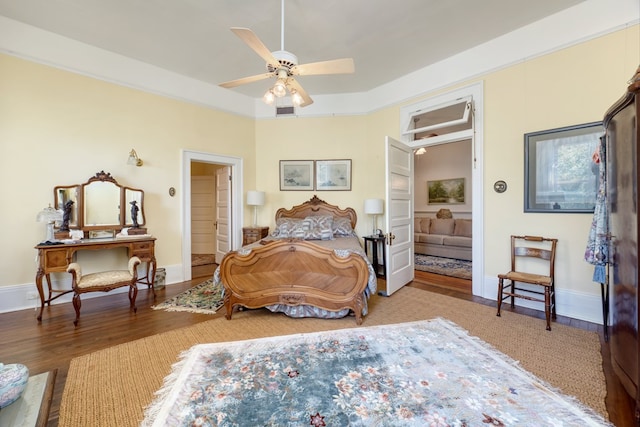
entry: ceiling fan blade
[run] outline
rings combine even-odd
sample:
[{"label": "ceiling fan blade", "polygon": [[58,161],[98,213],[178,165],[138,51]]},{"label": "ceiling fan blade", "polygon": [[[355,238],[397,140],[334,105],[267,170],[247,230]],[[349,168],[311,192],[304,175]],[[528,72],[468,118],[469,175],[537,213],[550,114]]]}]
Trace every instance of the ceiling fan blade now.
[{"label": "ceiling fan blade", "polygon": [[287,79],[287,84],[289,91],[293,93],[294,91],[302,97],[303,101],[299,106],[302,107],[308,106],[314,102],[298,82],[292,78]]},{"label": "ceiling fan blade", "polygon": [[275,58],[271,52],[263,43],[253,31],[247,28],[236,27],[232,27],[231,30],[233,32],[240,38],[253,50],[261,57],[270,65],[274,68],[278,68],[280,65],[279,61]]},{"label": "ceiling fan blade", "polygon": [[309,75],[332,74],[347,74],[355,72],[354,62],[352,58],[345,58],[340,59],[303,64],[300,64],[292,67],[290,71],[292,75]]},{"label": "ceiling fan blade", "polygon": [[231,88],[250,83],[257,81],[263,80],[274,76],[274,73],[262,73],[264,74],[255,75],[221,83],[218,85],[224,88]]}]

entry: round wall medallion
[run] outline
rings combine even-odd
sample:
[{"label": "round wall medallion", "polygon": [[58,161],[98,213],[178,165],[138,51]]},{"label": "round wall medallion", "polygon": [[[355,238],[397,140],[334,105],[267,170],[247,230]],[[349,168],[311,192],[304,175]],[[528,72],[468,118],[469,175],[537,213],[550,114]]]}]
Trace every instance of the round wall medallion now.
[{"label": "round wall medallion", "polygon": [[170,187],[169,190],[169,194],[172,198],[175,195],[176,191],[174,187]]},{"label": "round wall medallion", "polygon": [[494,190],[498,193],[502,193],[506,191],[507,187],[507,185],[505,181],[501,180],[494,182]]}]

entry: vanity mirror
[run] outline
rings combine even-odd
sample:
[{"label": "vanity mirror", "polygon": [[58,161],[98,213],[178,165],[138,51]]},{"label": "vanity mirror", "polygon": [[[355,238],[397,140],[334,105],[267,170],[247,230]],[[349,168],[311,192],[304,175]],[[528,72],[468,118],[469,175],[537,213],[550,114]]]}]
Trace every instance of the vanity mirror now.
[{"label": "vanity mirror", "polygon": [[79,204],[78,200],[80,188],[79,184],[71,186],[59,186],[54,188],[55,209],[59,209],[64,211],[65,205],[70,201],[72,202],[69,217],[69,227],[74,228],[78,228],[78,208]]},{"label": "vanity mirror", "polygon": [[82,230],[85,234],[85,238],[89,236],[89,231],[111,231],[118,232],[124,227],[130,227],[134,225],[131,207],[131,202],[135,200],[137,208],[137,222],[139,226],[145,225],[144,206],[144,194],[143,190],[119,185],[110,173],[102,171],[97,173],[82,184],[54,187],[55,209],[63,209],[67,201],[73,201],[69,217],[69,228]]}]

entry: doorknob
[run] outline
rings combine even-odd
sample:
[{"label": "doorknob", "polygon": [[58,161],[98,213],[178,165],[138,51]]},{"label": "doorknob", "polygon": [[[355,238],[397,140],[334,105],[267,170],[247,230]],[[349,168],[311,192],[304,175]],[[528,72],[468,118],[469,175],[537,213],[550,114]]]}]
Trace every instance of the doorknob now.
[{"label": "doorknob", "polygon": [[388,234],[387,232],[386,240],[388,245],[392,245],[392,241],[396,238],[396,236],[390,232]]},{"label": "doorknob", "polygon": [[219,221],[215,221],[214,224],[214,228],[217,232],[218,222]]}]

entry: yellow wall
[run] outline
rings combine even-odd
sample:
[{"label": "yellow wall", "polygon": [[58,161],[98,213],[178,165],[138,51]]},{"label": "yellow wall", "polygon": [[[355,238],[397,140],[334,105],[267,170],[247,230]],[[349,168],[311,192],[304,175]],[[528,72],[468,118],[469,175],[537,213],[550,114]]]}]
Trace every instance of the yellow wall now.
[{"label": "yellow wall", "polygon": [[[458,87],[482,80],[484,87],[484,277],[493,278],[509,265],[509,234],[537,234],[553,236],[559,239],[557,279],[559,288],[596,295],[599,291],[591,279],[593,268],[584,261],[583,256],[592,214],[543,214],[523,212],[524,188],[524,133],[601,120],[607,108],[625,92],[628,80],[640,63],[639,26],[629,28],[538,58],[534,58],[508,68],[462,83]],[[376,197],[384,198],[384,135],[399,138],[399,105],[361,116],[314,119],[263,120],[256,125],[257,157],[266,160],[257,166],[261,189],[267,192],[268,206],[260,212],[262,222],[268,224],[274,209],[307,200],[313,192],[278,192],[278,159],[353,158],[353,191],[349,193],[331,192],[325,199],[331,203],[353,206],[359,213],[359,234],[367,233],[371,222],[362,212],[362,202],[365,198]],[[493,183],[500,178],[508,183],[508,192],[499,195],[493,191]],[[412,103],[455,88],[449,88],[407,102]]]},{"label": "yellow wall", "polygon": [[[121,184],[143,189],[145,193],[145,212],[149,231],[158,238],[156,256],[160,267],[181,263],[181,149],[187,149],[241,157],[251,166],[255,161],[255,120],[209,109],[116,85],[5,55],[0,55],[0,178],[6,188],[2,204],[3,244],[0,250],[0,286],[34,283],[35,270],[33,246],[45,237],[44,225],[35,222],[37,212],[53,201],[53,186],[84,182],[101,170],[108,172]],[[142,167],[128,166],[126,160],[131,147],[135,149],[144,162]],[[245,181],[254,182],[255,176],[253,168],[245,168]],[[175,197],[170,197],[167,190],[174,186],[178,192]]]},{"label": "yellow wall", "polygon": [[[279,159],[352,159],[352,191],[315,193],[332,204],[355,207],[360,218],[358,232],[363,235],[370,228],[370,219],[361,211],[364,198],[384,198],[384,135],[399,138],[399,105],[358,116],[252,120],[111,84],[0,54],[0,175],[7,188],[2,207],[3,245],[0,251],[0,286],[34,282],[33,245],[44,237],[44,226],[35,222],[35,214],[53,199],[52,186],[82,182],[100,170],[109,171],[122,184],[144,189],[149,231],[158,237],[157,257],[160,267],[181,263],[180,196],[170,198],[168,187],[181,188],[180,149],[188,149],[243,158],[245,167],[244,188],[267,191],[266,205],[259,209],[259,223],[273,226],[273,210],[307,201],[315,192],[279,191]],[[591,281],[591,270],[582,258],[591,216],[586,214],[523,214],[523,133],[600,120],[608,107],[626,90],[626,83],[640,62],[638,25],[462,83],[483,81],[485,106],[484,135],[484,185],[485,277],[493,277],[508,264],[508,235],[512,233],[549,234],[560,238],[558,286],[591,294],[599,292]],[[133,146],[146,164],[139,169],[125,164],[127,154]],[[493,181],[504,179],[510,187],[505,194],[492,192]],[[428,97],[423,94],[407,104]],[[252,216],[245,213],[247,225]]]}]

